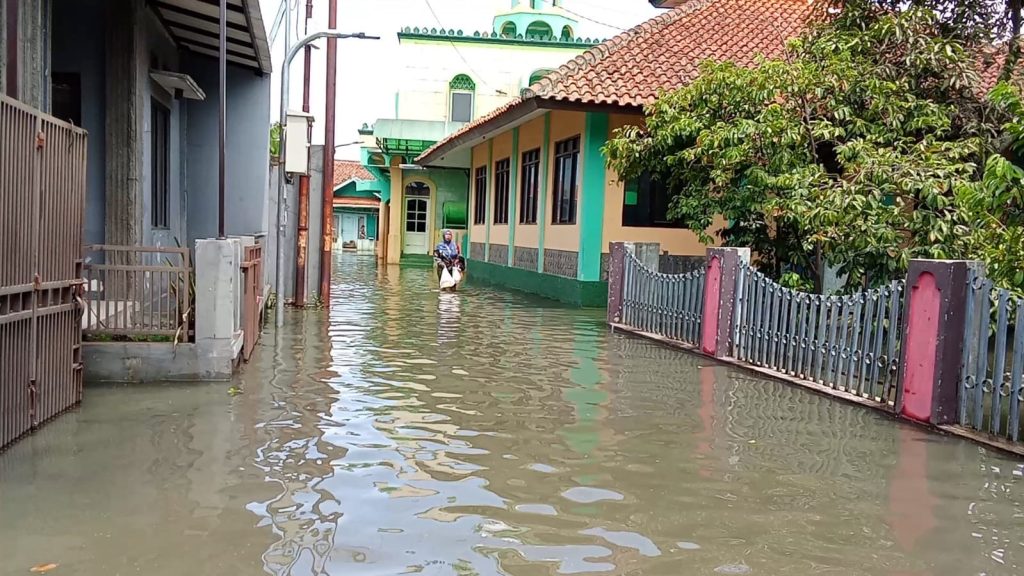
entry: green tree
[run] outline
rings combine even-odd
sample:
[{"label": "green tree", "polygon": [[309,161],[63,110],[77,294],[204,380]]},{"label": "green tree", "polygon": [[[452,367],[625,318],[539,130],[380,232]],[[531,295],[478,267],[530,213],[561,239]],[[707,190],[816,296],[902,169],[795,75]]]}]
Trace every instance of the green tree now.
[{"label": "green tree", "polygon": [[[983,97],[973,55],[961,40],[945,32],[944,21],[931,9],[880,12],[869,8],[848,8],[831,22],[791,43],[785,60],[765,61],[750,69],[727,63],[705,63],[700,76],[689,86],[663,96],[648,108],[646,128],[630,127],[619,130],[604,149],[610,164],[626,179],[646,171],[667,185],[674,195],[669,215],[696,230],[706,230],[719,213],[732,223],[721,233],[729,244],[749,246],[758,253],[763,265],[781,275],[783,263],[800,265],[817,281],[825,263],[838,267],[863,285],[887,281],[905,271],[909,259],[963,257],[972,248],[962,237],[991,191],[981,183],[1001,181],[1014,192],[1012,162],[988,161],[1006,147],[1004,126],[1011,122],[1014,88],[1002,87],[1003,98]],[[1008,177],[986,179],[986,167]]]}]

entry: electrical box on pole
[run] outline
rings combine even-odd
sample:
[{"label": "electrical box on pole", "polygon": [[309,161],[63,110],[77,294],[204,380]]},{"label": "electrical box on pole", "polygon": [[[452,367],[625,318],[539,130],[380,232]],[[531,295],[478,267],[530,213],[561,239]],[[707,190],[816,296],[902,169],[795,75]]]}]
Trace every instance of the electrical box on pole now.
[{"label": "electrical box on pole", "polygon": [[314,119],[312,114],[299,111],[288,111],[285,129],[285,137],[288,144],[285,150],[285,171],[294,174],[309,174],[310,127]]}]

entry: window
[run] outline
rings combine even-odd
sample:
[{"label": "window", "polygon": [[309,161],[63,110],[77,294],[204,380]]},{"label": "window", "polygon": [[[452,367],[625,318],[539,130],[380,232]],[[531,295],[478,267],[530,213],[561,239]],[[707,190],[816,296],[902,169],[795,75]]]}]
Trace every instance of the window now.
[{"label": "window", "polygon": [[450,120],[454,122],[469,122],[473,119],[474,109],[475,82],[468,76],[464,74],[459,74],[452,79],[450,83]]},{"label": "window", "polygon": [[628,227],[651,227],[684,228],[682,224],[670,220],[667,215],[672,195],[665,184],[651,177],[649,173],[645,172],[638,178],[625,182],[622,216],[622,225]]},{"label": "window", "polygon": [[169,191],[170,160],[169,145],[169,110],[156,100],[151,100],[151,225],[155,228],[169,228],[169,220],[170,196]]},{"label": "window", "polygon": [[575,224],[576,220],[577,202],[578,169],[579,165],[580,136],[557,142],[555,146],[554,180],[552,222],[553,224]]},{"label": "window", "polygon": [[520,206],[519,223],[524,224],[537,224],[538,206],[540,162],[540,149],[535,149],[522,153],[521,178]]},{"label": "window", "polygon": [[567,25],[562,28],[561,39],[564,41],[570,41],[575,38],[573,30],[570,26]]},{"label": "window", "polygon": [[507,38],[515,38],[517,35],[517,28],[515,22],[506,22],[502,27],[501,31],[501,35]]},{"label": "window", "polygon": [[527,29],[525,34],[528,39],[546,40],[550,38],[554,35],[551,27],[548,23],[541,21],[537,21],[530,24]]},{"label": "window", "polygon": [[494,192],[495,202],[493,211],[494,215],[494,224],[508,224],[509,218],[510,171],[510,159],[503,159],[495,163],[495,167]]},{"label": "window", "polygon": [[487,166],[481,166],[476,169],[475,176],[474,201],[474,216],[473,223],[478,225],[486,223],[486,219],[487,209],[486,205],[487,193]]}]

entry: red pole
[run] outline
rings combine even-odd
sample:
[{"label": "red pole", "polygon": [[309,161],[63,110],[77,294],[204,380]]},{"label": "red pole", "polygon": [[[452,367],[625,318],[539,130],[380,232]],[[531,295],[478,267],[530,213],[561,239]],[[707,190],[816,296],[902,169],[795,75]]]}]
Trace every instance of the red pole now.
[{"label": "red pole", "polygon": [[[307,258],[308,252],[309,209],[310,193],[310,175],[304,174],[299,177],[299,207],[296,249],[296,269],[294,306],[301,307],[305,305]],[[311,58],[312,48],[309,44],[304,47],[304,66],[302,111],[308,114],[310,110],[310,92]],[[305,33],[308,34],[308,24],[312,14],[312,0],[307,0],[306,9]],[[311,137],[312,131],[312,125],[308,129],[308,136]]]},{"label": "red pole", "polygon": [[[336,80],[337,38],[328,38],[327,45],[326,97],[325,114],[325,136],[323,168],[323,196],[322,223],[320,297],[325,304],[329,304],[330,296],[331,262],[333,235],[333,193],[334,171],[335,132]],[[329,0],[328,28],[334,30],[337,26],[337,0]]]}]

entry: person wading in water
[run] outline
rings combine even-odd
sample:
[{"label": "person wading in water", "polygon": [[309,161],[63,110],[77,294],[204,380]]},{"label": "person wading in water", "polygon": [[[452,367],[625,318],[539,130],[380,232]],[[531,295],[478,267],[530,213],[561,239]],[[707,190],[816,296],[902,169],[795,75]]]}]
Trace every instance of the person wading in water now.
[{"label": "person wading in water", "polygon": [[447,229],[442,233],[443,241],[437,245],[434,251],[434,255],[439,261],[436,270],[439,282],[445,268],[446,269],[453,272],[453,267],[457,267],[460,273],[465,272],[465,260],[458,245],[454,240],[453,233],[451,230]]}]

